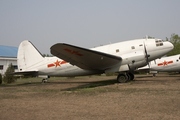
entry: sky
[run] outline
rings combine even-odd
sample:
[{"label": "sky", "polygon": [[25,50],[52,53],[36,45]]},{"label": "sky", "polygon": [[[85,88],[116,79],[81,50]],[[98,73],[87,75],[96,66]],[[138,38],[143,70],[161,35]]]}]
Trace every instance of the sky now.
[{"label": "sky", "polygon": [[102,45],[124,41],[143,38],[147,35],[153,37],[165,40],[167,36],[169,39],[173,33],[180,35],[180,14],[179,16],[180,8],[180,0],[0,0],[0,45],[2,45],[18,47],[23,40],[27,40],[31,41],[42,54],[50,54],[50,47],[57,43],[66,43],[86,48],[91,48],[96,47]]}]

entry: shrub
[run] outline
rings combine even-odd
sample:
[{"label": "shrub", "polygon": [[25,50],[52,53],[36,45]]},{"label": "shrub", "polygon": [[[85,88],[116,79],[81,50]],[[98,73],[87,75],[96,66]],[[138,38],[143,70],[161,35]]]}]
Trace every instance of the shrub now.
[{"label": "shrub", "polygon": [[11,73],[15,72],[14,71],[14,68],[12,64],[12,62],[8,67],[4,75],[3,80],[5,83],[12,83],[16,81],[16,77],[14,77]]}]

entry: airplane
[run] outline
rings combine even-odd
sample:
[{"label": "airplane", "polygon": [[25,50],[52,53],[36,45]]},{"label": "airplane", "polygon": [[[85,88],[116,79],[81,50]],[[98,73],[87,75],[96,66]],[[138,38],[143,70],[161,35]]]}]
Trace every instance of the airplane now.
[{"label": "airplane", "polygon": [[14,74],[30,75],[34,75],[36,76],[46,78],[41,81],[43,82],[47,82],[48,78],[52,76],[67,77],[82,76],[98,74],[109,73],[119,73],[116,80],[120,83],[124,83],[130,80],[134,79],[133,71],[140,67],[142,67],[148,64],[148,62],[161,57],[168,53],[174,48],[173,44],[167,41],[163,41],[160,39],[145,39],[138,39],[121,42],[116,43],[88,49],[72,45],[64,43],[58,43],[51,46],[50,51],[54,57],[43,57],[42,55],[30,41],[26,40],[20,43],[18,50],[17,61],[19,72],[15,72]]},{"label": "airplane", "polygon": [[149,67],[148,65],[144,67],[140,68],[137,69],[142,70],[149,70],[151,74],[152,72],[154,77],[155,76],[157,76],[155,75],[159,72],[180,72],[180,54],[176,55],[167,57],[159,58],[161,59],[156,59],[152,61],[149,62]]}]

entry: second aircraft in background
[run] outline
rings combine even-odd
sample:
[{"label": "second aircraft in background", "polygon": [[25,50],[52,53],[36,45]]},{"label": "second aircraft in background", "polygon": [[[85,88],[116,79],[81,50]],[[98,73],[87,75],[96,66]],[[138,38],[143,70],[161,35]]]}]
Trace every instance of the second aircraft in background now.
[{"label": "second aircraft in background", "polygon": [[160,59],[156,59],[148,63],[150,64],[146,66],[138,69],[139,70],[148,70],[151,74],[152,72],[154,76],[159,72],[180,72],[180,54],[176,55],[167,57],[164,57]]}]

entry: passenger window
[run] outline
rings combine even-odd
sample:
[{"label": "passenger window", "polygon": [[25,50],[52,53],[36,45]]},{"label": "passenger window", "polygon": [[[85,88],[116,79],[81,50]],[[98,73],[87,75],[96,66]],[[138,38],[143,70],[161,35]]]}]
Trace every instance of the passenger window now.
[{"label": "passenger window", "polygon": [[135,49],[134,45],[133,47],[132,45],[131,49]]}]

